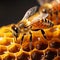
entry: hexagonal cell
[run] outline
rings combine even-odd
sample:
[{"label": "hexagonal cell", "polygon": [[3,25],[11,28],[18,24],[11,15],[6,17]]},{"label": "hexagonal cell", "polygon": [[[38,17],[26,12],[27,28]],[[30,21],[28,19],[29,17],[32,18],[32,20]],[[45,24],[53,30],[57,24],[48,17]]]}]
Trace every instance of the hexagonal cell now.
[{"label": "hexagonal cell", "polygon": [[8,51],[7,50],[6,46],[0,45],[0,55],[4,54],[6,52],[4,51]]},{"label": "hexagonal cell", "polygon": [[18,44],[12,44],[8,46],[8,51],[11,52],[15,53],[20,51],[20,45]]},{"label": "hexagonal cell", "polygon": [[38,43],[37,41],[35,45],[36,49],[40,50],[44,50],[48,47],[48,43],[44,41],[38,41]]},{"label": "hexagonal cell", "polygon": [[49,46],[52,48],[58,49],[59,47],[60,49],[60,41],[58,40],[53,40],[51,41]]},{"label": "hexagonal cell", "polygon": [[48,60],[53,60],[57,55],[57,51],[56,51],[52,49],[47,49],[49,50],[45,51],[45,59]]},{"label": "hexagonal cell", "polygon": [[17,56],[17,60],[29,60],[30,58],[29,54],[23,52],[23,53]]},{"label": "hexagonal cell", "polygon": [[23,50],[28,52],[34,49],[34,47],[32,43],[33,42],[28,42],[24,44],[23,43],[22,48]]},{"label": "hexagonal cell", "polygon": [[31,54],[31,59],[34,60],[41,60],[44,56],[43,52],[35,51],[34,50]]},{"label": "hexagonal cell", "polygon": [[6,54],[3,58],[3,60],[15,60],[15,56],[12,54]]},{"label": "hexagonal cell", "polygon": [[6,37],[5,39],[4,37],[2,38],[0,37],[1,40],[2,39],[1,41],[0,39],[0,44],[0,45],[4,45],[7,46],[11,44],[12,41],[13,43],[14,38]]}]

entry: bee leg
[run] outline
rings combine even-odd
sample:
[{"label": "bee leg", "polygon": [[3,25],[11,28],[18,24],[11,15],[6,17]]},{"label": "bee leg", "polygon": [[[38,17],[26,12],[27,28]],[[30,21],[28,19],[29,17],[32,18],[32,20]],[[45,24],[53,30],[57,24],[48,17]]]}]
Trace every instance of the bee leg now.
[{"label": "bee leg", "polygon": [[32,42],[32,33],[30,32],[29,31],[30,35],[30,44],[29,45],[31,51],[33,49]]},{"label": "bee leg", "polygon": [[22,38],[21,39],[20,44],[22,45],[24,38],[24,36],[27,34],[23,34]]},{"label": "bee leg", "polygon": [[45,31],[42,29],[41,28],[41,33],[42,33],[45,39],[46,39]]}]

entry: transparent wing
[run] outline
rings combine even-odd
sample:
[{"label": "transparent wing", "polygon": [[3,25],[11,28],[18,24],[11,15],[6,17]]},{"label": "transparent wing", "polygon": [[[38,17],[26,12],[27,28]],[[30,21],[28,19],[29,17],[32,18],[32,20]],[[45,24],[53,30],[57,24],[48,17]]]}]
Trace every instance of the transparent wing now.
[{"label": "transparent wing", "polygon": [[25,14],[23,18],[23,19],[27,19],[28,18],[36,12],[38,8],[38,6],[33,6],[35,7],[30,8]]}]

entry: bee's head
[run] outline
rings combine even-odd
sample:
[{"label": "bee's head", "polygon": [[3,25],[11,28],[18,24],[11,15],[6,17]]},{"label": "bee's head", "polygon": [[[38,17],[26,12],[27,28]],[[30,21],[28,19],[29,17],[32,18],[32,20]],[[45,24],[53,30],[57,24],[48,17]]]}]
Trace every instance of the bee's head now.
[{"label": "bee's head", "polygon": [[42,4],[44,5],[39,8],[39,12],[46,13],[44,14],[49,13],[52,9],[52,5],[49,3],[44,3],[46,4]]}]

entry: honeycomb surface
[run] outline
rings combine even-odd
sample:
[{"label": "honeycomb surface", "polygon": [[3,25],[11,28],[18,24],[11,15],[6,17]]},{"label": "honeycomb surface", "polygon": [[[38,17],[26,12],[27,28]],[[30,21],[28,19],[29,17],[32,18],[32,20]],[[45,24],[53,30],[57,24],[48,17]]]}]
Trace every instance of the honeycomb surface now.
[{"label": "honeycomb surface", "polygon": [[55,25],[57,26],[53,26],[53,27],[48,29],[44,29],[47,39],[45,39],[41,33],[40,29],[39,31],[31,31],[32,35],[32,42],[30,42],[30,34],[28,34],[24,36],[24,39],[21,46],[21,40],[23,33],[21,33],[17,39],[17,41],[15,38],[12,33],[11,31],[10,33],[10,30],[11,26],[5,26],[0,28],[0,60],[60,60],[60,25]]},{"label": "honeycomb surface", "polygon": [[[52,12],[52,17],[51,14],[48,16],[48,19],[50,19],[56,24],[52,27],[48,28],[45,27],[48,27],[44,25],[44,27],[41,21],[41,24],[38,20],[36,23],[32,24],[32,29],[37,28],[35,29],[41,28],[45,31],[43,33],[41,30],[35,31],[31,30],[31,31],[29,29],[26,35],[24,35],[24,31],[20,33],[18,37],[16,38],[13,34],[12,29],[11,31],[11,26],[15,25],[13,24],[6,26],[0,27],[0,60],[60,60],[60,4],[58,6],[59,9],[57,9],[57,7],[55,7],[55,2],[54,4],[53,2],[54,8],[54,10]],[[38,12],[37,12],[32,16],[27,19],[30,21],[30,22],[38,16],[39,17],[40,16]],[[57,14],[55,12],[55,8],[58,10],[59,10],[58,13],[58,17]],[[38,11],[41,11],[41,7],[40,10]],[[45,35],[42,34],[46,33],[45,34]],[[30,31],[30,33],[28,32]],[[32,37],[31,35],[32,33]],[[57,19],[59,20],[56,20]]]}]

